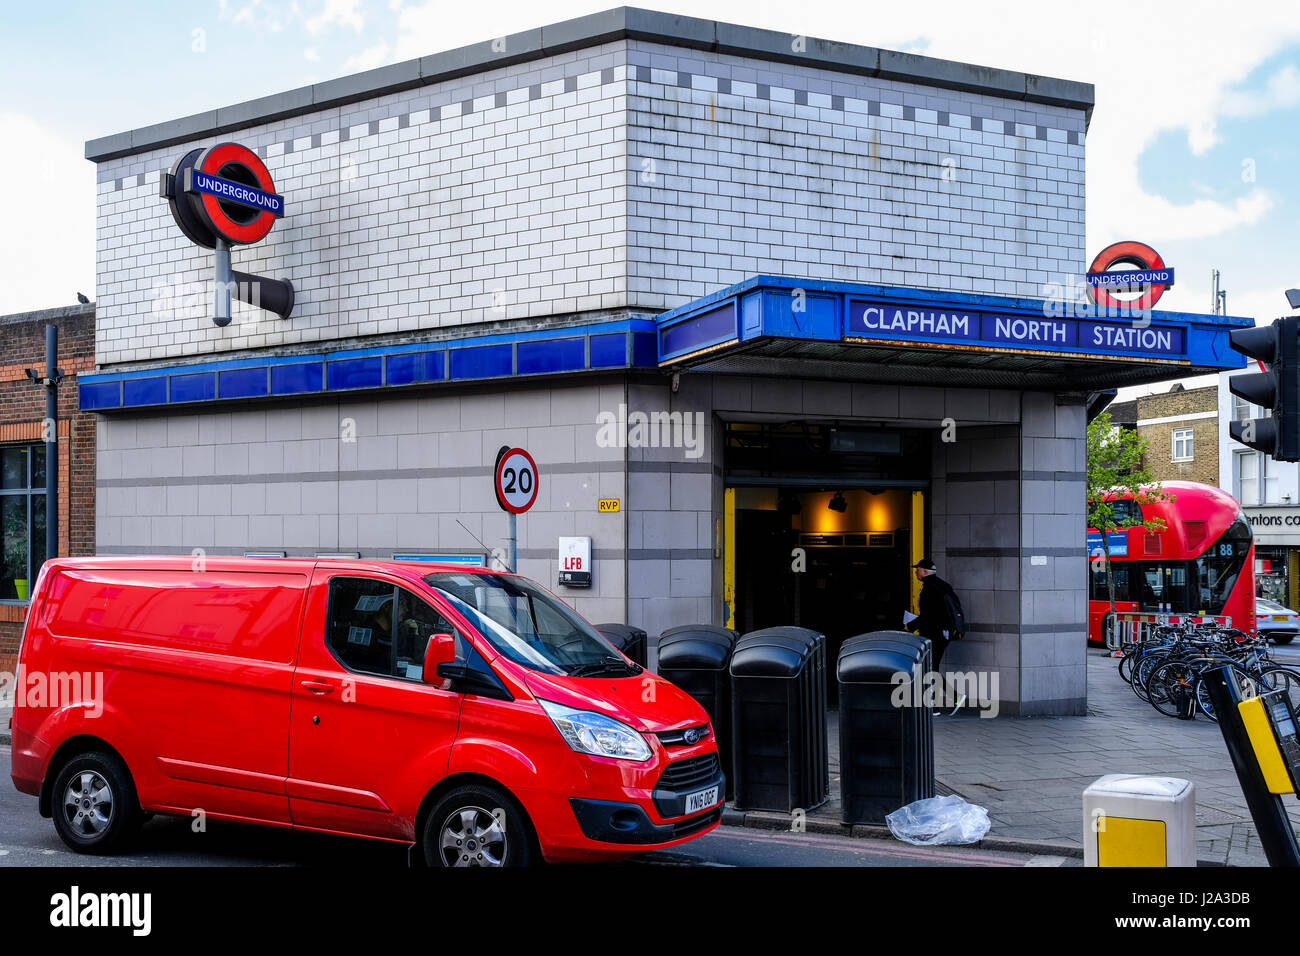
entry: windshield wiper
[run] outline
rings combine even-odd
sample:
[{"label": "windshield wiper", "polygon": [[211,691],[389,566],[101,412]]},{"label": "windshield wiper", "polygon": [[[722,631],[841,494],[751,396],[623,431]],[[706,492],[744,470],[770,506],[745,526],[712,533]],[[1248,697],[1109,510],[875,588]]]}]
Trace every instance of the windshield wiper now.
[{"label": "windshield wiper", "polygon": [[600,661],[577,666],[570,674],[579,677],[615,672],[626,672],[633,675],[639,671],[639,665],[630,664],[619,658],[607,658]]}]

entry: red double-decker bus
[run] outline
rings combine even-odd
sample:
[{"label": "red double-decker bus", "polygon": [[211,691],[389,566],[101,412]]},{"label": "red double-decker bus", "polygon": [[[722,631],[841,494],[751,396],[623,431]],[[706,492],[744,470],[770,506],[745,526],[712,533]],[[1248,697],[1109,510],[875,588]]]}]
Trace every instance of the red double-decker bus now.
[{"label": "red double-decker bus", "polygon": [[[1141,526],[1109,533],[1115,583],[1115,610],[1229,616],[1232,626],[1252,635],[1256,634],[1253,536],[1238,501],[1217,487],[1186,481],[1163,481],[1162,488],[1175,499],[1138,506],[1127,493],[1113,496],[1117,509],[1139,509],[1142,519],[1163,518],[1166,530],[1149,533]],[[1104,644],[1104,620],[1110,609],[1104,561],[1096,559],[1103,545],[1098,529],[1089,529],[1087,539],[1089,558],[1089,601],[1088,642]]]}]

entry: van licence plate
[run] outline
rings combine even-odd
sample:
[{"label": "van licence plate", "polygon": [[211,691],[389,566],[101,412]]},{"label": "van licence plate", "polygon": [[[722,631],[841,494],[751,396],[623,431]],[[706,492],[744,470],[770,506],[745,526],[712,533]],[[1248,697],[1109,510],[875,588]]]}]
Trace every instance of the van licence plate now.
[{"label": "van licence plate", "polygon": [[719,787],[714,787],[687,795],[685,802],[685,813],[689,814],[708,809],[718,802],[719,794]]}]

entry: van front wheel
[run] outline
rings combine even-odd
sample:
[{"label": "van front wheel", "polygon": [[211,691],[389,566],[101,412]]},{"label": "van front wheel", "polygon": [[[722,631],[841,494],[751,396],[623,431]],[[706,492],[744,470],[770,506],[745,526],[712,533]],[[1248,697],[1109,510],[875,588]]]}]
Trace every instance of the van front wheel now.
[{"label": "van front wheel", "polygon": [[431,867],[508,866],[528,866],[532,859],[531,843],[526,821],[513,800],[494,788],[484,785],[472,785],[455,789],[441,799],[427,817],[421,838],[426,864]]},{"label": "van front wheel", "polygon": [[75,756],[66,762],[55,780],[52,804],[54,824],[59,835],[68,847],[79,853],[102,854],[115,852],[133,835],[140,822],[140,813],[134,787],[128,771],[117,756],[103,752],[90,752]]}]

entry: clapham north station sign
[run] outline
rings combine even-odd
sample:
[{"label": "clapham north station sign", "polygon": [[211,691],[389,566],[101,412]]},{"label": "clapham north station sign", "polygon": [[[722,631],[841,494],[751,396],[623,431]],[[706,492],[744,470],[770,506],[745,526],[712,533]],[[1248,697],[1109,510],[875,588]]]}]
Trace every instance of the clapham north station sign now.
[{"label": "clapham north station sign", "polygon": [[1061,349],[1117,354],[1134,352],[1181,357],[1186,351],[1185,329],[1173,326],[1041,316],[1033,317],[961,310],[937,310],[867,301],[852,301],[849,308],[849,336],[942,341],[1035,349]]}]

